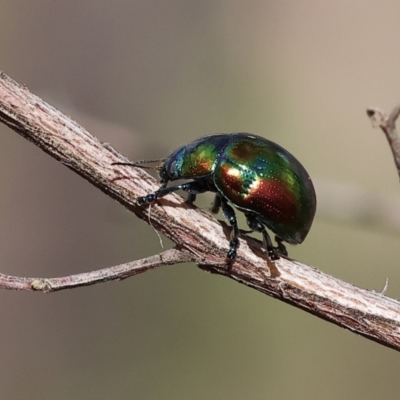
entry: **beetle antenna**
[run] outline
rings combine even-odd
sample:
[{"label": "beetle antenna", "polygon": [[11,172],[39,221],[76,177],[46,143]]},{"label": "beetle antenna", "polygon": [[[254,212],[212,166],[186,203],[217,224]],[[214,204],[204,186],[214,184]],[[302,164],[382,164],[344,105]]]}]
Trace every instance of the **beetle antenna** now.
[{"label": "beetle antenna", "polygon": [[116,162],[111,164],[111,165],[130,166],[135,167],[139,167],[143,169],[154,169],[159,170],[160,168],[160,166],[145,166],[142,164],[153,163],[158,163],[163,162],[166,160],[164,159],[156,159],[154,160],[141,160],[134,162]]}]

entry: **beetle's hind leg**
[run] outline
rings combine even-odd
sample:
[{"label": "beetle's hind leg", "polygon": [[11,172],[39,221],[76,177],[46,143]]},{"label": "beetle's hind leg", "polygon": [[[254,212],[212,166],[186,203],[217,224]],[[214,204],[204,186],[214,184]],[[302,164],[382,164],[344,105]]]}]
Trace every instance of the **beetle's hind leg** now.
[{"label": "beetle's hind leg", "polygon": [[269,257],[272,260],[276,260],[280,258],[279,253],[283,255],[288,255],[285,247],[282,243],[282,239],[278,238],[277,242],[278,246],[276,247],[273,246],[271,239],[264,225],[258,218],[255,214],[251,213],[245,213],[246,218],[248,226],[252,231],[256,231],[262,233],[263,237],[263,245],[266,249]]},{"label": "beetle's hind leg", "polygon": [[218,195],[220,200],[221,204],[222,211],[226,219],[233,228],[229,245],[229,249],[226,257],[228,265],[232,263],[236,257],[237,249],[239,245],[239,229],[237,223],[237,219],[233,208],[228,204],[227,200]]},{"label": "beetle's hind leg", "polygon": [[275,238],[275,240],[277,244],[277,248],[282,255],[288,256],[288,253],[286,248],[284,244],[283,243],[283,239],[276,235]]}]

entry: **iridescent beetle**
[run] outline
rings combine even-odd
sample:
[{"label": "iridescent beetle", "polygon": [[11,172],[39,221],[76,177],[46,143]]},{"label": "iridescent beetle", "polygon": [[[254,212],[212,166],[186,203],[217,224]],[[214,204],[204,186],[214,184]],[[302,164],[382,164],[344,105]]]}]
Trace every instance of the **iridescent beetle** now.
[{"label": "iridescent beetle", "polygon": [[[232,264],[237,254],[239,230],[235,213],[230,204],[245,214],[248,226],[253,231],[261,232],[263,236],[263,244],[270,258],[274,260],[279,259],[279,255],[288,255],[287,251],[283,243],[296,244],[302,243],[310,230],[316,210],[316,195],[311,179],[301,163],[289,152],[277,144],[264,138],[246,133],[234,133],[230,134],[216,134],[205,136],[177,149],[168,157],[159,161],[163,161],[158,168],[162,185],[157,191],[137,199],[139,204],[148,204],[172,192],[179,190],[188,192],[187,202],[194,203],[197,194],[209,191],[216,193],[211,212],[216,213],[222,208],[223,214],[233,229],[227,255],[227,262]],[[179,185],[167,187],[168,182],[179,179],[190,179],[190,181]],[[277,245],[275,248],[265,227],[274,232]],[[153,161],[141,161],[137,163],[117,163],[113,165],[125,165],[140,166],[140,164]]]}]

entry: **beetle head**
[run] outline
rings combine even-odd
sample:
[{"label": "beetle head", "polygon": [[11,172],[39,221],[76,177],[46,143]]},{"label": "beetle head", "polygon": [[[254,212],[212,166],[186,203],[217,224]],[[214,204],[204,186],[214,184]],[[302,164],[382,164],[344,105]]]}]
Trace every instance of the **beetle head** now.
[{"label": "beetle head", "polygon": [[182,166],[186,152],[186,148],[187,147],[183,146],[172,153],[160,166],[159,172],[161,180],[164,183],[168,181],[171,181],[183,178],[182,173]]}]

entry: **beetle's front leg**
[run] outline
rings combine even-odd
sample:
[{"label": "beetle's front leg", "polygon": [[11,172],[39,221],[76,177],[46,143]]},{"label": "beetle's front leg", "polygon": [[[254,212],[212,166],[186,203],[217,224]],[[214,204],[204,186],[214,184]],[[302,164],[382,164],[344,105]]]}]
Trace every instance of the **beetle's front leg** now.
[{"label": "beetle's front leg", "polygon": [[164,183],[156,192],[145,195],[147,196],[142,196],[137,198],[137,203],[140,205],[152,203],[159,197],[162,197],[166,195],[167,193],[166,194],[162,194],[160,195],[166,188],[167,183]]},{"label": "beetle's front leg", "polygon": [[163,197],[175,191],[182,190],[189,193],[187,201],[191,203],[195,200],[197,194],[206,192],[208,190],[205,185],[200,182],[196,181],[190,181],[192,182],[187,182],[180,185],[172,186],[166,188],[167,182],[162,185],[156,192],[149,194],[145,196],[139,197],[137,199],[138,204],[142,205],[154,202],[158,198]]}]

